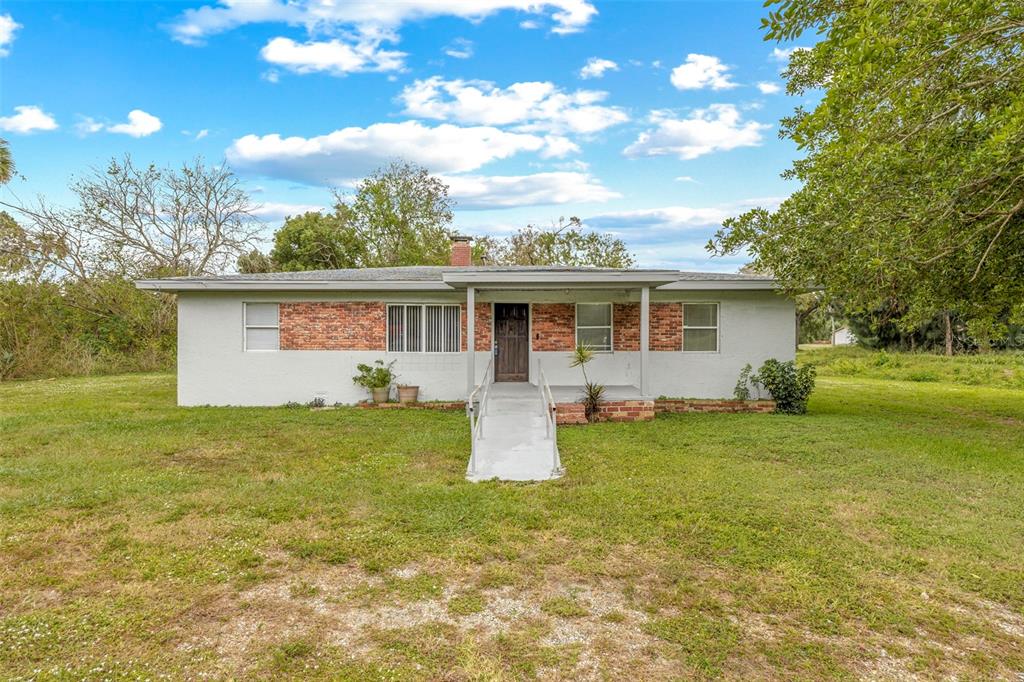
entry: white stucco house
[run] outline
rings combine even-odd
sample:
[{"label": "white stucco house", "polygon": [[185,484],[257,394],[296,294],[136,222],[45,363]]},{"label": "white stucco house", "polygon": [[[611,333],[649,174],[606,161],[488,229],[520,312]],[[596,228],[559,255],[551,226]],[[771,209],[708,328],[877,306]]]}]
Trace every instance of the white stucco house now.
[{"label": "white stucco house", "polygon": [[740,369],[749,362],[756,367],[769,358],[792,360],[795,350],[794,302],[778,293],[773,279],[755,275],[685,272],[677,270],[472,266],[468,238],[454,239],[451,266],[401,267],[140,280],[137,287],[178,294],[178,404],[183,405],[278,405],[321,397],[328,403],[357,403],[368,396],[351,381],[358,364],[394,360],[400,382],[420,386],[420,401],[464,400],[483,382],[537,384],[542,372],[550,386],[580,386],[580,369],[570,368],[568,355],[577,343],[588,343],[598,354],[587,370],[592,379],[608,385],[613,397],[650,400],[658,396],[717,399],[730,398]]},{"label": "white stucco house", "polygon": [[791,360],[795,353],[795,305],[778,292],[774,280],[762,276],[651,269],[473,266],[469,238],[455,237],[449,266],[397,267],[139,280],[137,287],[178,294],[178,404],[271,406],[322,399],[326,403],[356,404],[367,396],[352,380],[360,363],[393,362],[400,383],[419,386],[419,401],[443,401],[465,407],[470,420],[471,447],[467,479],[543,480],[563,475],[556,434],[556,425],[589,421],[579,400],[583,374],[569,363],[576,344],[586,344],[597,353],[587,370],[590,379],[608,387],[596,418],[612,421],[653,420],[656,411],[769,411],[767,401],[729,402],[740,371],[748,363],[756,367],[769,358]]}]

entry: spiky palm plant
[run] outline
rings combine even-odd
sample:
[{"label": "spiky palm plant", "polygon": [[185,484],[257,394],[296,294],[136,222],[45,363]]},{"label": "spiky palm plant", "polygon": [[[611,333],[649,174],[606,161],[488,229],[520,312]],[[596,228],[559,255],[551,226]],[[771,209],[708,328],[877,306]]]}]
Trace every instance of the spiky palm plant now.
[{"label": "spiky palm plant", "polygon": [[584,366],[594,359],[594,352],[590,347],[584,344],[578,344],[572,354],[571,367],[580,367],[584,380],[584,387],[581,401],[584,405],[587,421],[594,421],[605,393],[605,386],[589,380]]}]

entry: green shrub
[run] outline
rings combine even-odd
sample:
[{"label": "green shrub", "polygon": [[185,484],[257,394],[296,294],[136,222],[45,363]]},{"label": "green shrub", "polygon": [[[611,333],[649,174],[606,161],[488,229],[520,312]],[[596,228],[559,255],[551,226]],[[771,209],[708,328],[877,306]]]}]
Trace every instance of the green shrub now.
[{"label": "green shrub", "polygon": [[805,365],[797,367],[794,361],[781,362],[773,358],[767,360],[758,371],[756,377],[751,377],[751,381],[767,390],[776,404],[776,411],[780,413],[793,414],[802,414],[806,413],[808,399],[814,387],[816,372],[814,365]]},{"label": "green shrub", "polygon": [[396,361],[385,364],[382,360],[376,360],[373,366],[362,363],[357,365],[358,374],[353,377],[353,383],[369,390],[376,388],[388,388],[394,382],[397,377],[392,368]]},{"label": "green shrub", "polygon": [[742,368],[734,389],[734,397],[738,400],[750,400],[751,396],[750,385],[754,377],[752,365],[748,363]]}]

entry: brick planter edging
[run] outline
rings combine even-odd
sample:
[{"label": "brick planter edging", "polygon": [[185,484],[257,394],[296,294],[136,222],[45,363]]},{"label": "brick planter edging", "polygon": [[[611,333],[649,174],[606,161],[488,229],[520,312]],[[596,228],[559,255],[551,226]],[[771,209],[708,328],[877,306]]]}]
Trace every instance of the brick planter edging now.
[{"label": "brick planter edging", "polygon": [[[669,413],[767,413],[775,411],[776,403],[771,400],[757,400],[745,401],[726,399],[661,399],[657,400],[630,400],[602,402],[596,417],[597,422],[624,422],[647,421],[654,419],[656,414]],[[583,403],[574,402],[570,403],[558,403],[556,407],[557,423],[561,425],[580,424],[588,424]]]},{"label": "brick planter edging", "polygon": [[[602,402],[596,416],[596,421],[621,422],[650,421],[655,417],[654,400],[623,400],[621,401],[608,401]],[[556,403],[556,419],[558,425],[577,424],[587,424],[584,405],[577,402],[572,403]]]},{"label": "brick planter edging", "polygon": [[654,401],[654,411],[659,414],[666,413],[680,414],[685,413],[771,413],[777,408],[774,400],[751,400],[747,401],[727,399],[659,399]]},{"label": "brick planter edging", "polygon": [[383,403],[376,403],[368,401],[361,401],[358,406],[365,409],[419,409],[442,410],[465,410],[465,401],[416,402],[412,403],[389,402]]}]

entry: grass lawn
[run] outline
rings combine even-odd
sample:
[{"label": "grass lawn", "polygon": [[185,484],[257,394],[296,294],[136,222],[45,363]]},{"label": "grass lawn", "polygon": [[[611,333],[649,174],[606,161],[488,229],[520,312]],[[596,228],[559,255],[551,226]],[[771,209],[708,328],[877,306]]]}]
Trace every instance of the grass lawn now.
[{"label": "grass lawn", "polygon": [[[469,444],[464,415],[443,412],[175,407],[173,375],[127,375],[0,384],[0,678],[319,677],[334,679],[671,678],[1017,678],[1024,672],[1024,393],[1019,355],[956,361],[985,380],[960,381],[944,359],[894,356],[878,365],[877,353],[811,351],[823,365],[809,415],[673,415],[645,424],[605,424],[559,430],[565,479],[534,485],[463,482]],[[901,362],[930,377],[884,377],[884,362]]]}]

